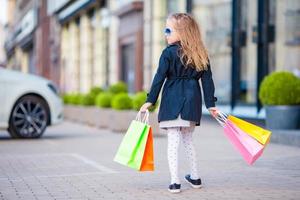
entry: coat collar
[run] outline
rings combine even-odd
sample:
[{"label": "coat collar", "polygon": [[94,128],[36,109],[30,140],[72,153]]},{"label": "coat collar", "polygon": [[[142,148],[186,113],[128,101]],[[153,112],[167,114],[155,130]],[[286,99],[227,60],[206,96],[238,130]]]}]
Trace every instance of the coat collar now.
[{"label": "coat collar", "polygon": [[181,46],[180,41],[176,41],[178,42],[175,42],[171,44],[168,45],[168,47],[173,46],[180,46],[180,44]]}]

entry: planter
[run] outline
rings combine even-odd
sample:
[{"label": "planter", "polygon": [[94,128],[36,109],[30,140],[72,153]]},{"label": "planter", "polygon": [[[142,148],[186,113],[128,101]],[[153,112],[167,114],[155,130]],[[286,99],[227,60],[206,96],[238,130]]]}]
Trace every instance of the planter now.
[{"label": "planter", "polygon": [[151,124],[153,134],[156,136],[166,136],[166,131],[162,129],[159,128],[158,117],[158,113],[154,112],[150,112],[149,121],[150,126]]},{"label": "planter", "polygon": [[[109,129],[115,132],[121,132],[125,134],[131,122],[131,121],[135,119],[137,114],[137,111],[127,110],[122,111],[112,110],[111,121],[118,122],[116,123],[110,123],[109,125]],[[165,136],[165,130],[159,128],[159,124],[157,120],[157,113],[153,112],[154,113],[150,113],[149,118],[149,124],[151,125],[153,136]]]},{"label": "planter", "polygon": [[64,107],[64,118],[66,119],[70,119],[72,111],[72,106],[68,105],[65,104]]},{"label": "planter", "polygon": [[300,128],[300,106],[266,106],[266,124],[267,128],[274,129],[295,129]]},{"label": "planter", "polygon": [[80,117],[82,110],[80,106],[72,105],[65,105],[64,108],[64,114],[65,118],[73,121],[80,121],[79,115]]},{"label": "planter", "polygon": [[84,123],[86,122],[85,118],[86,118],[88,114],[87,115],[86,109],[87,107],[79,105],[75,105],[77,106],[74,106],[74,112],[75,112],[73,117],[72,118],[73,120],[77,122]]},{"label": "planter", "polygon": [[[99,128],[109,128],[111,131],[124,133],[125,134],[132,120],[136,119],[137,111],[130,110],[126,110],[120,111],[109,108],[101,108],[93,106],[87,107],[75,105],[64,105],[64,115],[66,119],[95,126]],[[152,128],[153,134],[155,136],[165,136],[165,130],[159,128],[159,124],[157,121],[157,112],[151,112],[149,116],[149,122]]]},{"label": "planter", "polygon": [[110,130],[114,132],[121,132],[125,134],[132,120],[135,119],[137,112],[130,110],[112,110],[111,116],[110,120],[108,124]]},{"label": "planter", "polygon": [[111,123],[112,119],[112,115],[114,111],[112,109],[108,108],[99,108],[98,106],[97,110],[96,125],[99,128],[107,128],[109,127],[109,123]]},{"label": "planter", "polygon": [[99,111],[97,107],[93,106],[88,106],[84,107],[80,107],[84,110],[82,110],[82,114],[78,116],[82,119],[78,120],[83,123],[90,124],[88,125],[96,126],[99,116]]},{"label": "planter", "polygon": [[95,113],[96,107],[90,106],[91,107],[86,106],[72,105],[65,105],[64,108],[64,114],[65,118],[69,120],[88,124],[93,125],[93,121]]}]

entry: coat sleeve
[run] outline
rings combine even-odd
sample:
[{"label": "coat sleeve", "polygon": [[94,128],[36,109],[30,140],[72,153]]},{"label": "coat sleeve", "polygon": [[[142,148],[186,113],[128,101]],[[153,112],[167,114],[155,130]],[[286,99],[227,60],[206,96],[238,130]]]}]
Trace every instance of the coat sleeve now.
[{"label": "coat sleeve", "polygon": [[217,100],[218,99],[214,96],[215,90],[214,83],[212,78],[212,74],[210,64],[209,62],[207,70],[204,70],[203,74],[201,78],[202,87],[204,94],[204,99],[206,107],[206,108],[215,107],[215,103]]},{"label": "coat sleeve", "polygon": [[160,57],[159,61],[159,65],[156,73],[152,82],[151,88],[149,92],[148,94],[147,92],[147,97],[146,102],[149,102],[153,104],[153,105],[155,104],[157,100],[162,86],[166,78],[170,63],[170,57],[168,51],[167,53],[167,49],[164,49]]}]

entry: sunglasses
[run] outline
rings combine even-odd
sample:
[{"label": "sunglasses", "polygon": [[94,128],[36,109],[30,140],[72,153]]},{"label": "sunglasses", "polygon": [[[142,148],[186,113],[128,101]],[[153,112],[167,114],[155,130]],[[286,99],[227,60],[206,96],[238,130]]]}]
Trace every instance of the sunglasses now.
[{"label": "sunglasses", "polygon": [[170,36],[173,31],[169,28],[165,28],[164,32],[165,36]]}]

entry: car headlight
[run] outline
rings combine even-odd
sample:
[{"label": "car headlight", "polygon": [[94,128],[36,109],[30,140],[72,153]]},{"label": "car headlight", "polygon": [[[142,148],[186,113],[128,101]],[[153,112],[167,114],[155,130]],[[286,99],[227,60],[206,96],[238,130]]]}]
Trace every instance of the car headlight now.
[{"label": "car headlight", "polygon": [[59,96],[59,91],[57,87],[52,83],[48,83],[47,85],[50,90],[55,94],[58,96]]}]

